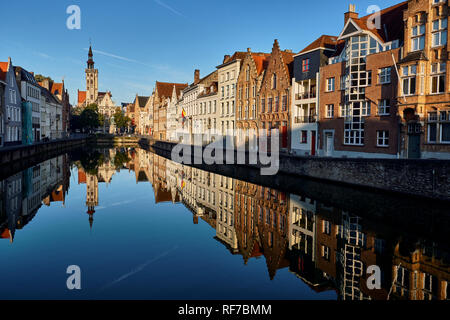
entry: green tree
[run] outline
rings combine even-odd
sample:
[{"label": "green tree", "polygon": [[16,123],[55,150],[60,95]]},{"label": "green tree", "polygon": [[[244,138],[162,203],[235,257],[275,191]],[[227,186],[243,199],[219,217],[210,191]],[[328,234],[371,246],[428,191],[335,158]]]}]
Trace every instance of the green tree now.
[{"label": "green tree", "polygon": [[43,76],[44,75],[38,74],[36,75],[35,76],[35,80],[38,82],[43,82],[45,80],[53,81],[52,78]]},{"label": "green tree", "polygon": [[122,110],[119,108],[117,108],[113,116],[114,122],[117,128],[119,129],[123,129],[128,127],[131,121],[131,119],[123,114]]},{"label": "green tree", "polygon": [[98,111],[98,106],[95,104],[90,104],[81,112],[80,117],[80,123],[83,128],[90,129],[98,128],[100,125],[100,117]]}]

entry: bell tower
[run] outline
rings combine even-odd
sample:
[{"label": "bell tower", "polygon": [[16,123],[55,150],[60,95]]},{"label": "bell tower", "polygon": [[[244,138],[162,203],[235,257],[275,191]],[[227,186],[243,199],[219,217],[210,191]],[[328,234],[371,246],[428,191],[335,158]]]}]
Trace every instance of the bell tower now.
[{"label": "bell tower", "polygon": [[86,103],[88,104],[96,102],[98,97],[98,69],[94,69],[94,63],[95,65],[93,58],[92,48],[90,45],[88,56],[87,67],[85,71],[86,75]]}]

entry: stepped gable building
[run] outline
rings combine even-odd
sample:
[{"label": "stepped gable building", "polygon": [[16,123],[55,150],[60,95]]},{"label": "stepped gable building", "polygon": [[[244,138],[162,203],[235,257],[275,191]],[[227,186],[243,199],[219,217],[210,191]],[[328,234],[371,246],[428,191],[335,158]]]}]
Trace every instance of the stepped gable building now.
[{"label": "stepped gable building", "polygon": [[147,130],[149,129],[148,122],[148,113],[145,107],[147,106],[148,101],[150,97],[146,96],[139,96],[137,93],[134,102],[133,101],[134,106],[133,111],[134,109],[134,118],[135,132],[139,134],[143,134],[146,133],[146,128]]},{"label": "stepped gable building", "polygon": [[157,81],[155,87],[154,97],[153,114],[153,118],[154,138],[161,140],[166,140],[167,126],[167,113],[168,107],[173,99],[175,99],[179,96],[180,92],[188,86],[188,84],[177,83],[173,83],[161,82]]},{"label": "stepped gable building", "polygon": [[253,53],[249,47],[242,63],[241,70],[239,74],[237,82],[237,102],[236,127],[239,131],[237,138],[238,147],[244,145],[248,148],[249,142],[249,129],[255,130],[256,135],[257,134],[258,124],[258,112],[257,108],[259,97],[259,92],[261,88],[263,78],[268,65],[270,54],[268,53]]},{"label": "stepped gable building", "polygon": [[344,27],[338,38],[338,45],[334,56],[329,59],[329,64],[321,68],[320,75],[321,80],[320,87],[320,131],[319,154],[323,156],[343,157],[398,158],[399,134],[399,120],[397,110],[398,104],[397,97],[398,81],[396,73],[396,64],[400,59],[401,52],[400,47],[403,42],[403,23],[402,16],[407,4],[405,2],[380,11],[378,24],[371,16],[359,17],[355,10],[355,6],[350,5],[349,12],[345,13]]},{"label": "stepped gable building", "polygon": [[281,151],[287,151],[290,147],[290,129],[291,131],[290,110],[291,84],[293,76],[293,69],[294,55],[291,50],[281,51],[277,38],[275,39],[261,88],[260,93],[259,124],[259,128],[267,131],[268,140],[270,144],[271,129],[275,129],[279,130],[280,148]]},{"label": "stepped gable building", "polygon": [[324,80],[320,78],[320,68],[327,65],[329,57],[333,55],[336,49],[337,37],[326,35],[322,35],[294,57],[294,76],[292,80],[291,113],[291,149],[294,154],[305,156],[313,156],[317,155],[318,143],[318,133],[319,123],[318,119],[320,82]]},{"label": "stepped gable building", "polygon": [[450,98],[449,85],[448,22],[449,10],[447,1],[436,0],[405,1],[403,14],[401,18],[404,23],[404,42],[403,55],[398,66],[401,79],[401,85],[398,89],[398,103],[402,126],[400,151],[404,157],[413,158],[427,158],[450,159],[450,108],[449,104]]}]

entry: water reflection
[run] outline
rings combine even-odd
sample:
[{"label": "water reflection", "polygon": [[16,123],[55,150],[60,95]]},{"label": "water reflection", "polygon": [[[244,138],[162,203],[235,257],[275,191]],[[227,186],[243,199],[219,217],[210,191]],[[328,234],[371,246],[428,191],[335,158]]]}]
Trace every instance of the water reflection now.
[{"label": "water reflection", "polygon": [[[166,204],[183,204],[192,214],[194,225],[202,220],[215,230],[215,240],[224,246],[233,256],[241,256],[244,266],[254,259],[265,259],[268,279],[276,279],[278,270],[287,269],[299,279],[292,277],[291,281],[300,281],[317,293],[332,291],[342,300],[385,299],[439,300],[450,299],[449,290],[450,272],[448,244],[420,236],[399,234],[395,226],[374,223],[357,212],[347,212],[301,195],[291,194],[175,163],[148,151],[130,148],[92,150],[57,157],[9,177],[1,182],[1,207],[0,236],[13,242],[17,230],[22,229],[33,219],[42,205],[51,206],[55,201],[64,206],[68,192],[71,172],[75,173],[77,184],[86,186],[85,203],[87,218],[91,229],[95,229],[95,215],[105,204],[99,191],[99,185],[109,185],[117,173],[127,171],[135,176],[136,184],[152,184],[156,207]],[[382,290],[370,290],[367,286],[367,268],[372,265],[380,266],[382,273]],[[121,201],[135,201],[132,199],[117,199]]]}]

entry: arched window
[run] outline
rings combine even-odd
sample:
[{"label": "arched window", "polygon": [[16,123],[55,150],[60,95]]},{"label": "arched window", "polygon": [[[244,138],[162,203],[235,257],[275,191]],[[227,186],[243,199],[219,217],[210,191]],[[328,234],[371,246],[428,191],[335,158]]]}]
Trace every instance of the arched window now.
[{"label": "arched window", "polygon": [[272,77],[272,89],[276,89],[277,87],[277,75],[274,73]]}]

